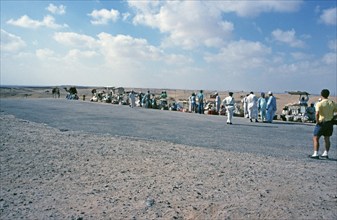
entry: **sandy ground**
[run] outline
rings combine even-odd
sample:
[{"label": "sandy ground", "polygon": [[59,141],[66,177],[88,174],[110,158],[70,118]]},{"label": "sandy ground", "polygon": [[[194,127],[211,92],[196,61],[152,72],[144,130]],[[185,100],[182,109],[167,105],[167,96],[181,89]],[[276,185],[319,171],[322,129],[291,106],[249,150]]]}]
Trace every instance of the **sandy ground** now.
[{"label": "sandy ground", "polygon": [[285,159],[241,153],[232,153],[217,149],[210,149],[179,145],[163,142],[115,137],[55,129],[45,125],[18,119],[0,112],[0,149],[1,168],[0,219],[176,219],[337,219],[337,161]]}]

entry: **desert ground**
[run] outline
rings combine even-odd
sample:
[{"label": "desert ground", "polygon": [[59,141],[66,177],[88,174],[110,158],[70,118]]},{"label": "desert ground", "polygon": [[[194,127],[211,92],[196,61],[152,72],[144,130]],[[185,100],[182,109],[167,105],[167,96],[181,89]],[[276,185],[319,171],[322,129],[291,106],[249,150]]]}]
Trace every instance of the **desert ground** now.
[{"label": "desert ground", "polygon": [[[0,158],[1,164],[0,219],[7,219],[337,219],[337,166],[336,157],[332,160],[316,160],[287,156],[279,157],[179,144],[157,140],[135,138],[58,129],[42,123],[38,123],[18,118],[1,109],[0,116]],[[50,88],[5,89],[1,93],[1,98],[51,98]],[[279,103],[296,102],[298,97],[291,97],[285,94],[276,94]],[[190,91],[167,91],[178,99],[189,95]],[[91,97],[91,88],[78,92]],[[331,151],[336,152],[336,143],[333,141]]]}]

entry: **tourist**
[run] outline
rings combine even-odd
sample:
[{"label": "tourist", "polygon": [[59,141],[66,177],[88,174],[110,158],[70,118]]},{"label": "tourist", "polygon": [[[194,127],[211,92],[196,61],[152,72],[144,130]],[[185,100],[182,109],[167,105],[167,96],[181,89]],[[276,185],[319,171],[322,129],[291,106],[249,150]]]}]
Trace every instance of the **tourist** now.
[{"label": "tourist", "polygon": [[329,90],[325,89],[324,88],[321,92],[321,94],[322,100],[318,103],[316,105],[316,123],[313,134],[313,143],[314,153],[309,157],[315,159],[319,159],[318,150],[319,152],[319,140],[321,136],[324,136],[325,146],[325,150],[321,156],[321,158],[326,159],[328,159],[328,154],[330,147],[330,136],[332,136],[333,130],[333,124],[334,112],[337,112],[337,104],[330,100],[328,98],[330,94]]}]

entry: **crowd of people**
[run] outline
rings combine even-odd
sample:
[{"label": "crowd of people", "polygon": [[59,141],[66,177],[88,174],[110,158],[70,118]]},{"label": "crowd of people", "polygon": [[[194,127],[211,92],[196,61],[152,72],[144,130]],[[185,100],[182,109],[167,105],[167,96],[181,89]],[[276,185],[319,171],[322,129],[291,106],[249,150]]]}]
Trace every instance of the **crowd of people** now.
[{"label": "crowd of people", "polygon": [[[203,114],[205,113],[205,104],[208,112],[213,105],[213,111],[215,114],[227,116],[227,124],[232,124],[233,117],[234,113],[238,108],[237,104],[233,96],[233,92],[229,92],[227,98],[226,96],[223,100],[217,92],[213,95],[214,101],[210,102],[206,100],[203,90],[200,90],[197,94],[193,92],[188,98],[188,112]],[[238,109],[243,109],[243,115],[251,121],[259,122],[259,117],[263,123],[264,122],[272,123],[277,109],[276,100],[271,91],[268,92],[268,98],[263,92],[259,98],[252,92],[243,98],[241,101],[243,107]],[[159,97],[147,90],[147,93],[137,93],[132,90],[128,95],[128,104],[133,108],[137,106],[148,108],[183,111],[185,109],[179,103],[175,102],[169,104],[167,92],[163,90]],[[136,104],[136,97],[138,101]]]},{"label": "crowd of people", "polygon": [[[241,101],[242,105],[243,105],[244,117],[249,118],[251,122],[258,122],[258,116],[260,115],[262,122],[267,122],[271,123],[273,121],[277,109],[276,104],[276,99],[271,91],[268,94],[268,98],[265,97],[265,93],[261,93],[261,97],[257,98],[253,92],[244,97]],[[232,124],[232,119],[236,108],[236,104],[235,100],[233,96],[233,92],[229,92],[227,97],[221,100],[220,94],[216,92],[214,96],[215,98],[214,105],[215,113],[221,115],[227,115],[227,124]],[[195,112],[200,114],[204,114],[204,109],[205,101],[204,97],[203,90],[200,90],[198,94],[193,93],[189,98],[189,112]]]},{"label": "crowd of people", "polygon": [[255,92],[250,92],[250,94],[248,94],[240,101],[243,103],[244,113],[244,117],[249,118],[252,123],[254,119],[254,121],[259,123],[258,118],[259,113],[261,118],[262,122],[267,122],[272,123],[273,120],[275,116],[277,108],[276,99],[271,91],[269,91],[268,93],[268,97],[267,99],[264,92],[262,92],[260,97],[258,99],[257,96],[253,93]]},{"label": "crowd of people", "polygon": [[[128,97],[129,99],[127,103],[133,108],[136,106],[138,106],[146,108],[160,109],[167,110],[169,109],[168,100],[167,101],[168,96],[166,91],[162,91],[160,95],[158,96],[152,93],[152,95],[149,90],[145,94],[141,92],[137,93],[133,90],[129,93]],[[173,102],[170,107],[172,111],[175,107],[176,106]],[[138,102],[136,104],[136,97],[138,98]],[[158,102],[159,99],[159,104]]]}]

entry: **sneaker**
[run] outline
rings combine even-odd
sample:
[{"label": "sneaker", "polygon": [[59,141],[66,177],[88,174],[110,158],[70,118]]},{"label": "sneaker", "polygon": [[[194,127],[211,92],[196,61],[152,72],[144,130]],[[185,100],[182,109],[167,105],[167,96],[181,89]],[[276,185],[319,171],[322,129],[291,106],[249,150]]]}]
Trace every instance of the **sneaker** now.
[{"label": "sneaker", "polygon": [[322,159],[329,159],[328,155],[324,156],[319,157]]},{"label": "sneaker", "polygon": [[319,158],[318,154],[317,156],[309,155],[309,158],[314,159],[319,159]]}]

